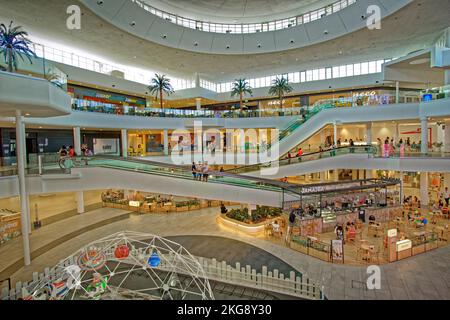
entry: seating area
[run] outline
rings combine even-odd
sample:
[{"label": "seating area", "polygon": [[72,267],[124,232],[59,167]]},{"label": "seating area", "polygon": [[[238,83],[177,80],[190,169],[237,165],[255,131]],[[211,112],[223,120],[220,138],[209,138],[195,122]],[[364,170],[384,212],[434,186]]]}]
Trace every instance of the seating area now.
[{"label": "seating area", "polygon": [[[387,221],[379,222],[371,219],[365,223],[359,219],[347,222],[343,225],[336,225],[334,230],[320,233],[315,232],[313,224],[305,226],[302,233],[302,227],[297,226],[281,229],[280,233],[288,232],[283,242],[278,233],[270,232],[271,226],[267,227],[269,231],[265,236],[271,241],[284,244],[299,252],[313,256],[325,261],[337,263],[331,255],[332,240],[343,239],[343,263],[353,265],[385,264],[389,263],[388,230],[397,230],[396,241],[411,240],[412,246],[410,250],[413,255],[434,249],[448,244],[448,238],[450,221],[446,213],[422,211],[416,207],[407,207]],[[396,259],[402,259],[399,255]]]}]

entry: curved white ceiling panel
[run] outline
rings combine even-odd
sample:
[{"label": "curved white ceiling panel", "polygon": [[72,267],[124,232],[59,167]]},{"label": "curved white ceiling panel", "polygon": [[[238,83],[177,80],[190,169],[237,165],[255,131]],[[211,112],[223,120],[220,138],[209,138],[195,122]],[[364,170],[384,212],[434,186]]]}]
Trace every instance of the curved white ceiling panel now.
[{"label": "curved white ceiling panel", "polygon": [[366,20],[361,17],[367,15],[367,8],[371,5],[377,5],[381,10],[382,19],[387,17],[415,0],[359,0],[354,4],[338,12],[308,23],[280,30],[259,33],[237,34],[226,34],[206,32],[183,27],[167,21],[144,10],[136,4],[129,0],[104,0],[100,6],[98,0],[80,0],[84,5],[105,20],[121,29],[146,40],[166,46],[200,53],[223,54],[250,54],[267,53],[299,48],[331,40],[366,27]]}]

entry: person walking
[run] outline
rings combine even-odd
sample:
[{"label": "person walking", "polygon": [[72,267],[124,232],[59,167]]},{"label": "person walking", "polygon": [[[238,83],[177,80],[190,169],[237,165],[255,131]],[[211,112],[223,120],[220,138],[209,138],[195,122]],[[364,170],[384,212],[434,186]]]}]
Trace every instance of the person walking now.
[{"label": "person walking", "polygon": [[394,141],[392,138],[389,145],[389,155],[390,157],[394,157],[395,151]]},{"label": "person walking", "polygon": [[400,146],[400,156],[402,159],[405,155],[405,145],[402,139],[401,138],[399,142]]},{"label": "person walking", "polygon": [[446,205],[446,207],[449,207],[450,194],[448,188],[449,187],[445,187],[444,192],[443,194]]},{"label": "person walking", "polygon": [[209,167],[208,162],[205,162],[203,167],[202,170],[203,176],[203,180],[204,182],[208,182],[209,172]]},{"label": "person walking", "polygon": [[390,147],[389,145],[389,141],[387,138],[384,143],[383,156],[384,158],[388,158],[389,156],[389,151]]},{"label": "person walking", "polygon": [[299,162],[303,161],[302,160],[303,152],[302,148],[299,148],[299,149],[297,153],[297,157]]},{"label": "person walking", "polygon": [[192,173],[194,181],[195,180],[197,179],[197,167],[195,163],[196,162],[193,162],[191,168]]}]

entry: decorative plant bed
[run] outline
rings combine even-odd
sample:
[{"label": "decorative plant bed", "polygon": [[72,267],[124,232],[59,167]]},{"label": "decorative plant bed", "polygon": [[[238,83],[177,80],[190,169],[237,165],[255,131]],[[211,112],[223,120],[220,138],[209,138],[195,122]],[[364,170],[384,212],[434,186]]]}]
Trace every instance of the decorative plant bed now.
[{"label": "decorative plant bed", "polygon": [[218,219],[220,223],[226,226],[231,227],[240,231],[253,234],[264,232],[266,225],[273,222],[273,221],[282,219],[280,216],[282,212],[281,209],[276,208],[262,207],[258,206],[256,210],[253,210],[251,216],[248,212],[248,208],[240,209],[234,209],[226,214],[221,214]]}]

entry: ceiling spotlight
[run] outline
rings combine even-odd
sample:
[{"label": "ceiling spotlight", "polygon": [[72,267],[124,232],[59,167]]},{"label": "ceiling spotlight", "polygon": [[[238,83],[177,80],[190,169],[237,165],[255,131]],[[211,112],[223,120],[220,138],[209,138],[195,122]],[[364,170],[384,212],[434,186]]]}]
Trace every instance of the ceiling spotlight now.
[{"label": "ceiling spotlight", "polygon": [[292,38],[290,41],[291,45],[292,44],[295,42]]},{"label": "ceiling spotlight", "polygon": [[228,45],[227,44],[226,49],[230,49],[230,45]]},{"label": "ceiling spotlight", "polygon": [[200,44],[198,42],[194,42],[194,46],[198,46]]},{"label": "ceiling spotlight", "polygon": [[257,44],[257,47],[260,48],[261,48],[262,45],[261,44]]},{"label": "ceiling spotlight", "polygon": [[329,32],[328,30],[324,30],[324,32],[322,32],[326,35],[330,33]]},{"label": "ceiling spotlight", "polygon": [[97,1],[97,4],[101,6],[101,4],[102,6],[104,2],[102,1]]},{"label": "ceiling spotlight", "polygon": [[136,24],[135,20],[134,22],[133,20],[130,24],[130,26],[134,27]]},{"label": "ceiling spotlight", "polygon": [[162,40],[163,39],[166,39],[168,37],[166,36],[168,35],[165,34],[161,35]]},{"label": "ceiling spotlight", "polygon": [[364,15],[362,15],[361,18],[362,20],[366,20],[367,17]]}]

